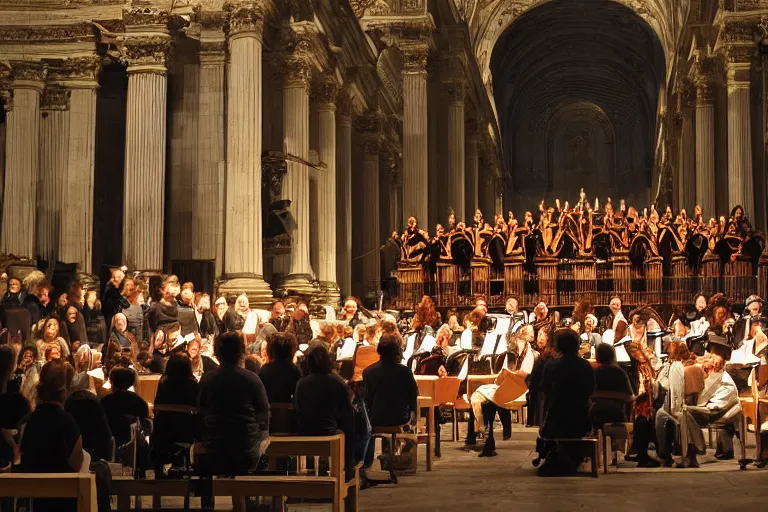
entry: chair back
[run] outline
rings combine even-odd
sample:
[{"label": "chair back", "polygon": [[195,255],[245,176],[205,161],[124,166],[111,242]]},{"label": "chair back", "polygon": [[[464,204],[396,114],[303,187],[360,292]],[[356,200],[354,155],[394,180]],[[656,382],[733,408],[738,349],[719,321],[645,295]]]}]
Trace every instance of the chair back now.
[{"label": "chair back", "polygon": [[21,333],[22,342],[28,342],[31,338],[32,318],[29,310],[23,307],[15,308],[0,308],[0,318],[2,318],[2,324],[8,331],[9,335],[14,335],[17,333]]},{"label": "chair back", "polygon": [[362,374],[365,369],[379,361],[380,358],[378,353],[376,347],[363,345],[358,347],[355,353],[354,360],[354,369],[351,381],[354,382],[358,382],[362,381]]},{"label": "chair back", "polygon": [[443,377],[435,381],[434,390],[434,395],[433,400],[435,405],[438,406],[450,402],[454,402],[458,396],[461,383],[461,380],[457,377]]}]

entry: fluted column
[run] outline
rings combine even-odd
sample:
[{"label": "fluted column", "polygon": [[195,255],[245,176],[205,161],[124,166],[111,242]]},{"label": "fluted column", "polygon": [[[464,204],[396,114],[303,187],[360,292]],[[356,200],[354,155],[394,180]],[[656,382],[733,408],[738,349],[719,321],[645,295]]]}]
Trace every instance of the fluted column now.
[{"label": "fluted column", "polygon": [[448,137],[444,148],[447,154],[447,175],[444,182],[449,207],[455,212],[456,218],[460,221],[466,221],[465,202],[466,187],[465,178],[465,107],[464,98],[466,90],[466,83],[458,80],[447,84],[450,101],[448,108]]},{"label": "fluted column", "polygon": [[192,253],[194,259],[214,260],[216,277],[224,273],[224,217],[225,195],[225,175],[227,171],[227,162],[225,156],[225,95],[227,84],[225,79],[226,61],[223,33],[219,30],[204,31],[200,44],[199,103],[197,171],[193,179],[193,212]]},{"label": "fluted column", "polygon": [[427,57],[430,47],[425,43],[419,43],[401,47],[405,60],[403,77],[403,219],[415,216],[423,226],[428,220],[428,186],[429,182],[428,163],[428,135]]},{"label": "fluted column", "polygon": [[309,87],[311,71],[308,63],[302,57],[290,55],[286,60],[284,69],[285,73],[283,85],[283,124],[286,153],[302,161],[289,161],[287,165],[287,173],[283,181],[283,197],[291,201],[290,209],[295,223],[291,236],[292,241],[289,274],[281,285],[284,290],[310,295],[317,292],[312,283],[313,279],[310,257],[309,188],[309,169],[307,163],[309,156]]},{"label": "fluted column", "polygon": [[128,267],[142,272],[159,273],[163,270],[165,198],[167,78],[166,60],[172,38],[166,32],[159,32],[154,36],[126,40],[128,84],[126,115],[125,180],[125,194],[123,224],[123,260]]},{"label": "fluted column", "polygon": [[750,88],[751,54],[753,47],[744,47],[730,48],[728,52],[730,56],[727,66],[728,108],[728,191],[729,209],[740,204],[743,208],[746,216],[754,215],[754,202],[751,133]]},{"label": "fluted column", "polygon": [[361,245],[361,269],[362,291],[365,295],[370,292],[378,292],[380,288],[380,220],[379,157],[380,141],[377,133],[366,133],[363,137],[364,141],[363,156],[363,181],[366,185],[360,191],[360,205],[362,209],[361,225],[363,225]]},{"label": "fluted column", "polygon": [[271,301],[272,292],[263,279],[262,232],[262,72],[262,46],[263,12],[256,9],[241,7],[230,14],[230,26],[227,113],[226,228],[224,236],[224,281],[219,290],[229,295],[235,295],[246,292],[252,304],[264,306]]},{"label": "fluted column", "polygon": [[715,194],[716,185],[715,176],[715,124],[714,101],[711,85],[704,80],[697,83],[696,102],[696,177],[695,181],[696,203],[701,206],[705,216],[717,217]]},{"label": "fluted column", "polygon": [[2,230],[0,238],[0,254],[12,254],[18,257],[34,258],[36,254],[35,247],[35,229],[37,194],[37,182],[39,173],[40,111],[40,97],[45,77],[45,69],[39,63],[11,63],[13,76],[13,98],[7,114],[6,157]]},{"label": "fluted column", "polygon": [[323,304],[336,305],[340,300],[339,287],[337,283],[336,260],[336,164],[337,129],[336,116],[336,99],[338,92],[338,84],[330,77],[323,77],[316,88],[316,95],[318,99],[318,107],[319,159],[326,165],[325,169],[317,171],[318,189],[318,202],[319,218],[317,235],[319,256],[318,261],[317,276],[320,283],[320,299]]},{"label": "fluted column", "polygon": [[41,98],[40,145],[40,175],[38,188],[37,217],[37,256],[48,261],[49,265],[54,265],[60,258],[59,251],[62,228],[61,222],[64,214],[65,194],[68,166],[70,119],[70,91],[56,85],[49,85],[44,90]]},{"label": "fluted column", "polygon": [[59,259],[66,263],[76,263],[81,274],[92,274],[94,177],[95,157],[97,78],[100,67],[100,60],[96,57],[84,57],[66,60],[62,67],[54,70],[49,78],[67,88],[70,92],[68,162],[64,188],[64,203],[61,218],[61,236],[59,242]]},{"label": "fluted column", "polygon": [[346,296],[352,294],[352,213],[351,209],[353,200],[351,184],[352,162],[352,122],[348,95],[342,94],[343,101],[339,101],[337,115],[336,158],[337,210],[337,249],[336,258],[338,283],[342,294]]},{"label": "fluted column", "polygon": [[466,188],[465,211],[467,217],[472,217],[476,209],[480,208],[478,193],[479,186],[478,163],[477,137],[476,133],[477,127],[475,123],[471,123],[467,125],[468,131],[466,135],[466,155],[465,176]]}]

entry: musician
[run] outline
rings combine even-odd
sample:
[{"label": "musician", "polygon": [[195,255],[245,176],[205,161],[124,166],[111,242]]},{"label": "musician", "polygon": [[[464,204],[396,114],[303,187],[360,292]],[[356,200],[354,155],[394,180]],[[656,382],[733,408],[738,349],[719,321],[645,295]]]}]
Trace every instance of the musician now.
[{"label": "musician", "polygon": [[505,304],[505,312],[512,317],[513,322],[523,317],[528,316],[523,312],[519,312],[519,303],[517,297],[509,297]]},{"label": "musician", "polygon": [[601,343],[602,339],[599,333],[595,331],[597,327],[597,319],[594,314],[588,313],[585,318],[584,323],[580,337],[581,342],[580,351],[580,355],[586,359],[593,359],[596,353],[596,349]]},{"label": "musician", "polygon": [[540,301],[535,307],[529,318],[529,323],[533,324],[535,333],[538,335],[538,333],[543,327],[547,327],[548,329],[552,329],[556,328],[559,322],[559,313],[555,312],[550,312],[547,305],[544,301]]},{"label": "musician", "polygon": [[159,289],[160,297],[158,301],[153,301],[147,313],[147,321],[152,334],[160,328],[167,324],[178,322],[178,304],[175,299],[180,291],[180,287],[178,279],[175,275],[169,275],[162,279]]},{"label": "musician", "polygon": [[615,340],[620,340],[626,336],[628,325],[627,321],[622,312],[622,303],[621,298],[617,296],[613,296],[608,304],[612,315],[611,320],[611,328],[615,334]]},{"label": "musician", "polygon": [[345,300],[343,309],[340,313],[337,319],[348,323],[348,325],[354,329],[357,325],[364,322],[362,315],[358,310],[359,299],[349,295]]},{"label": "musician", "polygon": [[708,304],[707,297],[702,293],[700,293],[695,296],[694,300],[695,318],[690,322],[691,332],[693,336],[700,336],[705,334],[710,327],[707,318],[707,310]]}]

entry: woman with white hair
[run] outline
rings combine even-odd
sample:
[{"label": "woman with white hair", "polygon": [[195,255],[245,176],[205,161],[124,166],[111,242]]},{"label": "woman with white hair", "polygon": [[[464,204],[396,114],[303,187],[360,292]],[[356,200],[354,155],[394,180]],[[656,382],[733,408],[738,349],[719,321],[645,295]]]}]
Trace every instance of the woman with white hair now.
[{"label": "woman with white hair", "polygon": [[[247,295],[244,293],[237,297],[234,307],[227,310],[224,316],[224,324],[227,331],[240,331],[248,337],[255,338],[256,331],[258,327],[258,314],[250,309],[249,300]],[[247,338],[250,343],[254,340]]]},{"label": "woman with white hair", "polygon": [[82,390],[90,390],[90,377],[87,373],[96,367],[100,361],[100,354],[94,352],[88,345],[84,344],[74,353],[73,359],[75,374],[70,389],[71,392]]}]

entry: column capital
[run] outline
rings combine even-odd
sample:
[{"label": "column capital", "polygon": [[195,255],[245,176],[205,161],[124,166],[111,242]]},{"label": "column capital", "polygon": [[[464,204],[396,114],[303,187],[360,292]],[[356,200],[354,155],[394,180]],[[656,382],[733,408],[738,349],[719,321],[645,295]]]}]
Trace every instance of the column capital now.
[{"label": "column capital", "polygon": [[204,11],[198,6],[194,7],[195,18],[200,26],[200,33],[198,55],[201,65],[212,64],[226,64],[226,39],[224,31],[228,21],[228,13],[221,11]]},{"label": "column capital", "polygon": [[145,72],[165,75],[167,71],[167,67],[172,41],[171,35],[166,34],[159,34],[150,36],[131,38],[125,39],[122,51],[122,59],[127,65],[127,71],[129,74],[135,72]]},{"label": "column capital", "polygon": [[432,40],[428,38],[421,38],[414,40],[400,40],[397,45],[403,55],[404,59],[403,72],[407,74],[412,74],[427,73],[427,64],[428,58],[434,46]]},{"label": "column capital", "polygon": [[356,130],[362,137],[362,142],[365,152],[369,156],[378,155],[384,143],[383,131],[383,127],[385,120],[385,116],[379,109],[371,109],[361,115],[354,118],[353,123]]},{"label": "column capital", "polygon": [[70,99],[71,91],[68,89],[59,85],[53,84],[47,84],[42,93],[40,107],[41,110],[68,110],[70,107]]},{"label": "column capital", "polygon": [[451,99],[452,103],[464,103],[468,87],[468,83],[465,79],[457,78],[445,82],[445,91]]},{"label": "column capital", "polygon": [[755,18],[745,18],[733,17],[724,12],[717,22],[720,30],[718,37],[717,46],[722,52],[725,64],[728,89],[734,88],[749,87],[752,62],[757,54],[757,46],[756,41],[761,35],[761,29],[760,20]]},{"label": "column capital", "polygon": [[293,87],[302,86],[310,93],[313,71],[317,69],[329,69],[329,64],[324,53],[324,43],[313,23],[303,22],[296,22],[283,28],[280,43],[282,68],[278,70],[282,75],[285,86]]},{"label": "column capital", "polygon": [[201,65],[212,64],[220,64],[222,65],[226,63],[226,44],[223,39],[219,41],[200,41],[198,55]]},{"label": "column capital", "polygon": [[696,90],[696,104],[700,106],[707,106],[712,104],[714,100],[713,93],[714,87],[718,84],[722,84],[725,74],[725,70],[721,60],[711,53],[709,49],[694,50],[693,61],[690,70],[689,78]]},{"label": "column capital", "polygon": [[355,113],[355,107],[353,99],[347,86],[344,86],[339,92],[336,98],[337,120],[338,123],[351,125],[353,116]]},{"label": "column capital", "polygon": [[46,65],[40,62],[34,61],[10,61],[11,75],[13,83],[13,88],[28,88],[40,90],[43,89],[48,70]]},{"label": "column capital", "polygon": [[235,1],[224,3],[224,10],[229,13],[229,31],[230,37],[247,36],[262,38],[265,19],[274,11],[274,3],[270,0],[251,0],[247,1]]},{"label": "column capital", "polygon": [[339,97],[340,87],[334,76],[330,73],[324,73],[315,80],[312,85],[312,95],[318,102],[320,110],[336,110],[337,106],[336,104]]},{"label": "column capital", "polygon": [[101,70],[101,60],[97,55],[87,57],[82,57],[65,59],[59,63],[50,67],[47,78],[48,82],[66,86],[69,88],[98,88],[98,76]]},{"label": "column capital", "polygon": [[167,26],[170,18],[169,11],[150,6],[135,6],[135,7],[123,9],[122,14],[122,18],[127,28],[131,27],[163,26]]}]

